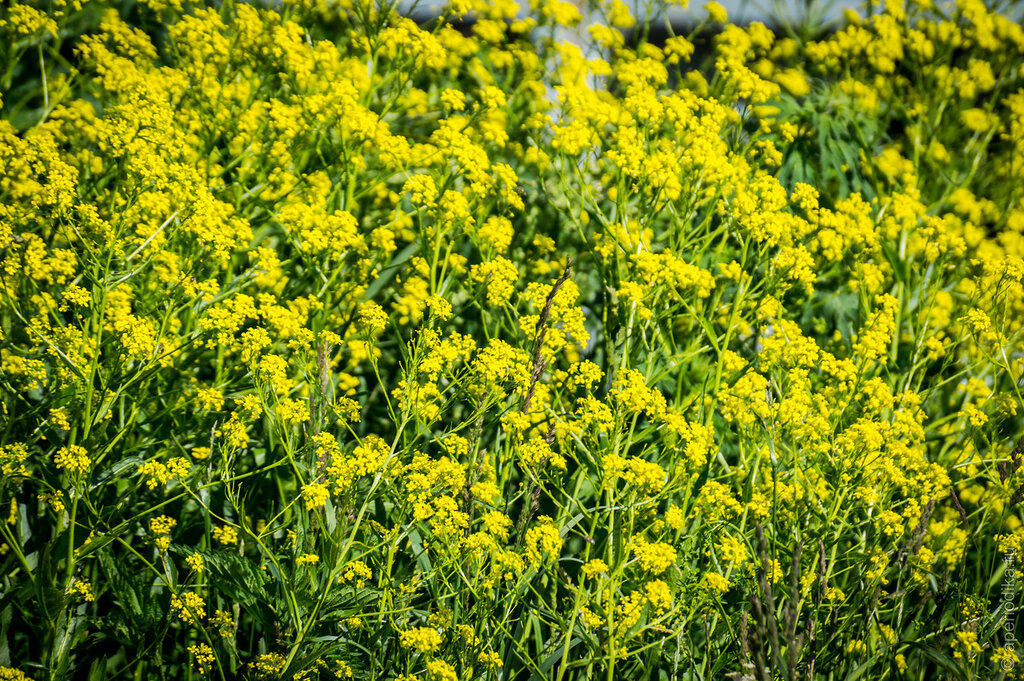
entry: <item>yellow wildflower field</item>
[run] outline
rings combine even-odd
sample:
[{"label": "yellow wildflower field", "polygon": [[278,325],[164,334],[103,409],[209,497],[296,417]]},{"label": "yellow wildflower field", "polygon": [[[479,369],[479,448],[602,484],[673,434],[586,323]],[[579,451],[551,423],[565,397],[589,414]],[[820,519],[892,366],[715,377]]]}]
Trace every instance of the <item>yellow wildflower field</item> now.
[{"label": "yellow wildflower field", "polygon": [[597,0],[454,0],[429,17],[393,0],[295,0],[260,3],[171,0],[31,0],[0,5],[0,505],[0,680],[122,679],[671,680],[1022,678],[1015,628],[1024,577],[1024,287],[1024,31],[1011,12],[978,0],[890,0],[843,13],[843,20],[732,24],[724,8]]}]

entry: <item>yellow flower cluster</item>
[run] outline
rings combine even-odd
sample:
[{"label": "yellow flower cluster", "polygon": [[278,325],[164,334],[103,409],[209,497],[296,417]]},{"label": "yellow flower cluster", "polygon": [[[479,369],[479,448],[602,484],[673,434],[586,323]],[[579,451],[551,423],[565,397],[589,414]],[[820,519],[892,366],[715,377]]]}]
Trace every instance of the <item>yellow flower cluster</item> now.
[{"label": "yellow flower cluster", "polygon": [[193,624],[204,618],[205,601],[199,594],[192,592],[184,592],[180,598],[176,595],[171,597],[171,610],[175,615],[187,624]]},{"label": "yellow flower cluster", "polygon": [[71,445],[60,449],[54,456],[54,463],[58,468],[66,470],[71,473],[81,473],[87,471],[91,463],[87,450],[83,446]]}]

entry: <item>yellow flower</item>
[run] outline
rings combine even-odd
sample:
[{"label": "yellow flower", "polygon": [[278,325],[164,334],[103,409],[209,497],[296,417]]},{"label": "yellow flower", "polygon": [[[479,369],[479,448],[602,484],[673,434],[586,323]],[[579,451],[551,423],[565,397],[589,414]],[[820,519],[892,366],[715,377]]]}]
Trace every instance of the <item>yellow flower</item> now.
[{"label": "yellow flower", "polygon": [[379,305],[372,301],[367,301],[360,306],[359,319],[361,327],[373,335],[382,332],[387,326],[389,320],[387,315]]},{"label": "yellow flower", "polygon": [[14,4],[9,8],[6,18],[0,20],[0,28],[5,28],[15,35],[27,36],[37,33],[47,33],[56,37],[58,29],[55,21],[44,13],[26,4]]},{"label": "yellow flower", "polygon": [[608,574],[609,569],[606,563],[600,559],[593,559],[585,564],[582,569],[585,576],[589,578],[593,578],[597,575],[602,574]]},{"label": "yellow flower", "polygon": [[644,376],[639,371],[627,368],[617,373],[613,386],[613,393],[618,401],[629,413],[636,413],[645,412],[653,418],[665,413],[666,403],[664,396],[655,388],[648,388]]},{"label": "yellow flower", "polygon": [[776,73],[773,78],[787,91],[792,95],[800,97],[809,94],[811,90],[810,85],[804,73],[797,69],[790,68]]},{"label": "yellow flower", "polygon": [[208,645],[204,643],[189,645],[188,650],[194,658],[195,664],[200,674],[207,674],[211,672],[216,659],[214,652]]},{"label": "yellow flower", "polygon": [[582,19],[579,9],[572,3],[561,0],[531,0],[530,5],[533,10],[539,9],[544,17],[551,19],[554,24],[564,26],[571,26],[579,23]]},{"label": "yellow flower", "polygon": [[422,653],[433,653],[440,649],[443,640],[435,628],[421,627],[404,631],[400,633],[399,637],[401,644],[405,647],[410,648]]},{"label": "yellow flower", "polygon": [[217,526],[212,529],[211,533],[215,541],[224,545],[230,545],[237,544],[238,540],[238,531],[236,528],[229,526]]},{"label": "yellow flower", "polygon": [[149,524],[151,532],[156,535],[162,535],[169,534],[177,524],[177,520],[165,515],[160,515],[151,519]]},{"label": "yellow flower", "polygon": [[488,305],[495,306],[502,306],[509,302],[519,277],[518,270],[512,262],[503,257],[499,257],[494,260],[475,265],[470,270],[470,280],[486,284],[486,297]]},{"label": "yellow flower", "polygon": [[430,681],[458,681],[458,676],[452,666],[447,662],[440,660],[434,660],[427,663],[427,676]]},{"label": "yellow flower", "polygon": [[57,467],[73,474],[87,471],[91,463],[91,461],[85,448],[77,445],[69,445],[61,448],[55,455],[54,460]]},{"label": "yellow flower", "polygon": [[729,580],[725,577],[717,573],[711,572],[707,572],[703,578],[701,584],[708,592],[715,596],[719,596],[725,593],[729,590],[730,586]]},{"label": "yellow flower", "polygon": [[77,595],[83,600],[87,602],[92,602],[96,599],[93,593],[92,584],[88,581],[80,578],[76,578],[69,588],[68,593],[73,595]]},{"label": "yellow flower", "polygon": [[728,535],[724,535],[717,547],[717,548],[722,559],[729,562],[740,563],[744,561],[747,555],[745,546],[743,542]]},{"label": "yellow flower", "polygon": [[636,537],[633,541],[633,552],[644,571],[654,574],[661,574],[676,562],[677,555],[675,548],[669,544],[663,543],[650,543],[641,537]]},{"label": "yellow flower", "polygon": [[323,507],[326,503],[329,497],[329,491],[326,485],[318,483],[312,483],[305,485],[302,489],[302,495],[305,500],[307,510],[312,510]]},{"label": "yellow flower", "polygon": [[8,445],[0,446],[0,472],[5,477],[12,476],[24,476],[28,474],[28,469],[25,463],[29,456],[29,452],[26,446],[21,443],[13,443]]},{"label": "yellow flower", "polygon": [[269,653],[258,656],[252,665],[258,677],[271,679],[279,677],[280,673],[284,671],[287,661],[285,657],[278,653]]},{"label": "yellow flower", "polygon": [[361,561],[351,561],[344,566],[339,577],[339,582],[352,582],[357,588],[361,588],[365,585],[365,581],[372,577],[372,573],[368,567]]},{"label": "yellow flower", "polygon": [[618,28],[628,29],[635,25],[636,21],[632,15],[627,5],[619,0],[612,0],[608,10],[608,19],[610,23]]},{"label": "yellow flower", "polygon": [[675,531],[681,530],[685,525],[685,515],[682,510],[676,506],[672,506],[666,511],[664,519],[669,528]]},{"label": "yellow flower", "polygon": [[563,456],[555,452],[543,438],[535,437],[530,439],[521,446],[520,456],[527,469],[536,472],[545,466],[562,470],[566,470],[566,462]]},{"label": "yellow flower", "polygon": [[51,423],[57,428],[65,431],[70,430],[70,422],[68,418],[67,411],[63,408],[59,408],[57,409],[51,409],[50,416]]},{"label": "yellow flower", "polygon": [[452,306],[450,302],[439,296],[434,295],[426,298],[426,304],[431,313],[440,321],[446,321],[452,317]]},{"label": "yellow flower", "polygon": [[645,587],[647,601],[657,614],[663,614],[672,607],[672,595],[667,583],[661,580],[652,580]]},{"label": "yellow flower", "polygon": [[205,601],[199,594],[192,592],[185,592],[180,598],[176,595],[172,596],[171,601],[171,610],[175,614],[183,621],[187,624],[192,624],[202,619],[204,615]]},{"label": "yellow flower", "polygon": [[707,12],[711,21],[721,23],[725,23],[728,17],[727,12],[723,6],[716,2],[712,1],[705,4],[703,7]]},{"label": "yellow flower", "polygon": [[210,457],[211,452],[210,448],[206,447],[194,447],[189,452],[192,457],[198,460],[204,460]]},{"label": "yellow flower", "polygon": [[526,550],[531,562],[538,563],[542,561],[552,561],[558,558],[562,545],[562,539],[558,529],[548,517],[542,516],[537,519],[538,524],[527,530],[525,537]]},{"label": "yellow flower", "polygon": [[665,470],[655,463],[636,458],[627,459],[615,454],[606,454],[602,460],[606,478],[605,482],[606,486],[614,487],[617,480],[622,479],[642,494],[653,495],[659,492],[664,486],[666,479]]},{"label": "yellow flower", "polygon": [[993,664],[1000,666],[1003,669],[1011,668],[1020,662],[1020,658],[1012,648],[999,647],[994,649],[991,660]]},{"label": "yellow flower", "polygon": [[465,107],[465,97],[463,93],[457,89],[445,88],[440,95],[441,102],[446,108],[452,111],[462,111]]}]

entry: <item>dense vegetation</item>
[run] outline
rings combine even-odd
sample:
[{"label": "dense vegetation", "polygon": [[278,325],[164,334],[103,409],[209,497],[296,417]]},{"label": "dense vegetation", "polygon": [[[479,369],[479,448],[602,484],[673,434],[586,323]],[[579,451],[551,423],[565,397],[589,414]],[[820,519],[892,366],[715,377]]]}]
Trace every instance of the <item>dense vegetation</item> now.
[{"label": "dense vegetation", "polygon": [[693,32],[673,36],[663,5],[590,4],[586,22],[573,3],[536,0],[527,16],[513,1],[456,0],[426,25],[401,16],[392,2],[192,3],[43,0],[0,7],[0,504],[0,679],[766,679],[1020,678],[1014,622],[1024,577],[1022,339],[1024,320],[1024,29],[978,0],[867,7],[834,30],[807,22],[780,30],[731,24],[717,3],[691,9]]}]

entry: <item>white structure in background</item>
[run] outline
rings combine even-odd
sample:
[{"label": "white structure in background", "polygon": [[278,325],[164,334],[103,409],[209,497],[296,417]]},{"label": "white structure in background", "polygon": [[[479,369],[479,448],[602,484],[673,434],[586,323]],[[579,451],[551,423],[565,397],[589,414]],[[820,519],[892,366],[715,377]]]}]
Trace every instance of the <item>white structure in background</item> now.
[{"label": "white structure in background", "polygon": [[[742,23],[760,21],[769,24],[776,17],[782,16],[797,19],[810,13],[826,21],[831,21],[839,18],[844,7],[858,8],[862,3],[858,0],[716,0],[727,10],[730,20]],[[686,10],[673,6],[668,8],[666,14],[673,23],[683,25],[696,22],[705,15],[702,6],[706,0],[690,0],[690,5]],[[400,10],[405,14],[411,10],[418,15],[440,14],[441,3],[418,0],[404,0],[400,5]],[[581,30],[586,31],[586,26],[597,21],[588,10],[585,2],[571,0],[580,10],[582,15]],[[631,8],[635,16],[642,14],[644,5],[657,6],[657,2],[646,3],[641,0],[623,0]],[[527,17],[530,13],[528,1],[520,0],[520,17]]]},{"label": "white structure in background", "polygon": [[[805,16],[810,12],[826,21],[830,21],[840,18],[844,7],[853,7],[861,4],[856,0],[848,0],[844,2],[803,2],[791,0],[717,0],[727,11],[731,20],[741,23],[746,23],[752,21],[760,21],[769,25],[774,17],[787,16],[792,19],[799,19]],[[669,13],[674,18],[675,13]]]}]

